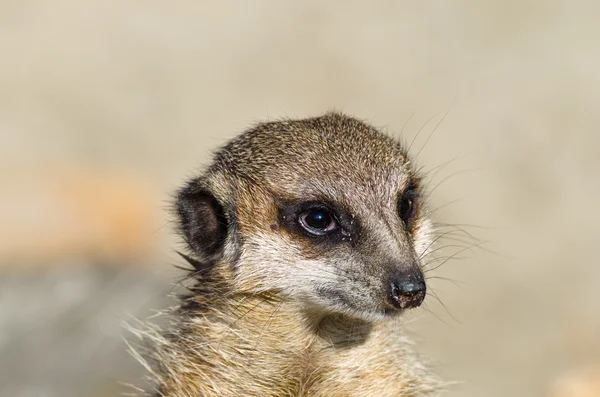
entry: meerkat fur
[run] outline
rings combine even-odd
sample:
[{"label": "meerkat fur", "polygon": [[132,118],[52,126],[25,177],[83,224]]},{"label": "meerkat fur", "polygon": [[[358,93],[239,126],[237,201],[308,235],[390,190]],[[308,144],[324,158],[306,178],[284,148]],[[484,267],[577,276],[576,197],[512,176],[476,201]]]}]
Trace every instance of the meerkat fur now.
[{"label": "meerkat fur", "polygon": [[223,146],[203,173],[190,181],[177,193],[175,207],[179,228],[187,250],[183,256],[193,267],[187,277],[193,284],[178,306],[168,312],[172,322],[164,331],[152,325],[135,331],[148,348],[140,359],[149,371],[153,386],[143,395],[172,397],[255,396],[312,396],[316,397],[369,396],[419,397],[439,395],[443,384],[421,361],[402,329],[403,311],[420,304],[426,291],[422,263],[432,243],[432,227],[423,200],[422,181],[401,144],[362,121],[337,113],[327,113],[321,117],[260,123]]}]

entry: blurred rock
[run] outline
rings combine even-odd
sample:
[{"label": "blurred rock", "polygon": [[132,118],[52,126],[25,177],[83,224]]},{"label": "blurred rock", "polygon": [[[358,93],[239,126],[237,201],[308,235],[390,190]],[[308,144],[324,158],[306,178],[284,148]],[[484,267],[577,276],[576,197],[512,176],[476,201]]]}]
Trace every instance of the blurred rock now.
[{"label": "blurred rock", "polygon": [[73,164],[72,169],[65,168],[53,169],[49,167],[42,173],[14,173],[0,178],[0,184],[11,187],[0,196],[0,216],[2,223],[0,230],[0,263],[5,265],[27,263],[44,264],[73,262],[68,259],[86,258],[102,263],[138,263],[148,256],[156,245],[156,232],[159,227],[157,218],[161,211],[157,197],[150,186],[139,178],[101,170],[82,169]]}]

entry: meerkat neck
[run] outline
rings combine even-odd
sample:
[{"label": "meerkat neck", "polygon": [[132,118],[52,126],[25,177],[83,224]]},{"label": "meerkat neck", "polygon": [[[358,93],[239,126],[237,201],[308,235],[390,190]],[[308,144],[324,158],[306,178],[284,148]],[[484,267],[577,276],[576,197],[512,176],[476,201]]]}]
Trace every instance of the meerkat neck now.
[{"label": "meerkat neck", "polygon": [[[178,326],[165,343],[158,358],[162,368],[158,395],[172,397],[207,396],[305,396],[396,395],[397,390],[403,390],[402,397],[424,396],[436,389],[437,383],[404,345],[395,343],[405,339],[400,330],[385,323],[372,323],[354,319],[341,315],[316,315],[301,308],[293,302],[266,296],[232,294],[220,299],[218,304],[197,312],[184,313]],[[188,307],[201,308],[203,302],[196,302]]]},{"label": "meerkat neck", "polygon": [[215,306],[215,300],[209,297],[210,306],[205,306],[201,295],[195,295],[182,305],[182,314],[179,324],[170,336],[171,340],[165,344],[158,361],[163,363],[168,372],[163,372],[159,394],[171,397],[196,396],[237,396],[258,395],[262,396],[299,395],[307,377],[314,372],[311,366],[315,333],[310,331],[310,324],[303,320],[293,303],[267,296],[249,295],[232,293],[223,295]]},{"label": "meerkat neck", "polygon": [[[385,322],[370,322],[340,314],[326,314],[314,308],[308,308],[291,299],[284,299],[278,294],[239,292],[230,284],[231,275],[217,272],[192,288],[192,295],[183,299],[176,322],[166,336],[156,335],[154,360],[160,365],[155,375],[158,381],[157,396],[179,397],[202,396],[305,396],[396,395],[399,386],[403,397],[424,396],[437,387],[437,383],[406,347],[402,333],[397,327]],[[381,357],[382,350],[390,354]],[[380,393],[389,389],[389,393]]]}]

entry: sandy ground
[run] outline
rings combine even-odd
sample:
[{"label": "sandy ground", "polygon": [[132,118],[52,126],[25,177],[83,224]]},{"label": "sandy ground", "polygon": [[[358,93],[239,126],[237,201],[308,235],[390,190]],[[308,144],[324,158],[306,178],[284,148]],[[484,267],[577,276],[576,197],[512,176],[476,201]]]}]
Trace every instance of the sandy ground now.
[{"label": "sandy ground", "polygon": [[[598,161],[600,85],[600,3],[589,1],[509,1],[237,2],[44,0],[0,1],[0,184],[0,240],[0,395],[22,397],[116,396],[121,389],[117,381],[135,381],[142,371],[125,353],[121,323],[129,314],[142,317],[171,303],[163,298],[176,278],[174,244],[165,207],[173,188],[207,161],[210,151],[257,120],[310,116],[335,108],[365,119],[410,143],[416,162],[427,170],[447,164],[431,177],[431,205],[438,221],[463,225],[498,254],[466,251],[437,270],[431,285],[439,300],[430,295],[426,309],[407,318],[418,347],[444,377],[461,381],[448,396],[537,396],[582,397],[564,384],[571,379],[598,379],[592,369],[600,365],[600,268],[595,257],[600,227]],[[461,247],[446,247],[449,255]]]}]

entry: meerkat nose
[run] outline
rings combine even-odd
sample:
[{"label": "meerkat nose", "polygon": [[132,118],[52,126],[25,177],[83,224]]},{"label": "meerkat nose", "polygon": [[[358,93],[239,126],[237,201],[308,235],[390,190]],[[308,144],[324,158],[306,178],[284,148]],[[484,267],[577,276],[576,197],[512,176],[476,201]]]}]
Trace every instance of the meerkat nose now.
[{"label": "meerkat nose", "polygon": [[426,285],[422,276],[406,276],[401,279],[391,283],[391,301],[394,306],[401,309],[408,309],[417,307],[421,305],[426,295]]}]

